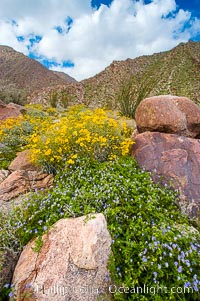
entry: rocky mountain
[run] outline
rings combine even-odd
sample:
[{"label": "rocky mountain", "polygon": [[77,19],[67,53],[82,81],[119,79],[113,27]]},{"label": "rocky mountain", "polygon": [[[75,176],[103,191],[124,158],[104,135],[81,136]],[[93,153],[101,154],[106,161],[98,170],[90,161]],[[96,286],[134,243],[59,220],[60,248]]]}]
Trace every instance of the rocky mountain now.
[{"label": "rocky mountain", "polygon": [[124,61],[115,61],[103,71],[93,77],[82,81],[85,89],[85,97],[89,102],[112,107],[114,106],[116,97],[122,85],[131,79],[133,81],[133,85],[138,88],[142,86],[148,85],[152,88],[148,96],[155,96],[161,94],[170,94],[188,97],[196,102],[200,102],[200,42],[194,42],[190,41],[187,43],[181,43],[176,47],[169,51],[154,54],[147,56],[143,56],[133,59],[128,59]]},{"label": "rocky mountain", "polygon": [[[135,91],[148,88],[148,94],[144,97],[165,94],[169,94],[188,97],[196,103],[200,103],[200,42],[191,42],[181,44],[169,51],[143,56],[133,59],[128,58],[126,61],[115,61],[103,71],[91,78],[78,82],[67,74],[49,70],[38,62],[29,58],[9,47],[0,45],[0,99],[7,97],[6,103],[13,101],[13,94],[16,102],[21,104],[21,98],[28,98],[28,102],[49,104],[52,94],[57,94],[58,102],[61,102],[64,93],[68,98],[67,103],[84,103],[91,106],[102,106],[113,109],[117,107],[117,96],[124,85],[131,81],[131,85]],[[2,98],[2,90],[4,94]]]},{"label": "rocky mountain", "polygon": [[70,83],[77,83],[77,82],[74,78],[63,72],[55,71],[52,72],[57,76],[58,76],[62,79]]},{"label": "rocky mountain", "polygon": [[75,82],[75,80],[67,75],[58,72],[54,72],[46,68],[38,62],[34,60],[29,58],[23,54],[14,50],[10,47],[6,46],[0,46],[0,91],[8,94],[14,91],[17,92],[23,92],[28,95],[34,92],[46,87],[50,87],[60,85],[65,85],[72,82]]}]

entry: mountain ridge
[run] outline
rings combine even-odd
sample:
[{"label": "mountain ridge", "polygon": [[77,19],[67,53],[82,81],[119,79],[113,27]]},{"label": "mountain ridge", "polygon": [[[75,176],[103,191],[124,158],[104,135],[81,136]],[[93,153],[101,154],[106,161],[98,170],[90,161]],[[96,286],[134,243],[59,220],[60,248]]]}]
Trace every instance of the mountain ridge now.
[{"label": "mountain ridge", "polygon": [[61,85],[67,85],[76,80],[67,75],[65,77],[60,75],[60,73],[52,71],[48,69],[36,60],[30,58],[8,46],[4,46],[0,45],[0,90],[5,92],[11,90],[19,91],[23,91],[29,95],[34,92],[38,91],[44,88]]},{"label": "mountain ridge", "polygon": [[107,105],[112,107],[115,106],[116,98],[122,84],[132,78],[134,85],[139,88],[140,84],[146,81],[152,81],[153,87],[149,96],[152,96],[162,94],[171,94],[189,97],[190,98],[197,103],[200,103],[200,42],[194,42],[190,41],[186,43],[180,43],[179,45],[168,51],[156,53],[152,55],[146,55],[135,58],[122,61],[114,61],[102,71],[93,77],[85,80],[81,81],[85,89],[85,97],[91,102],[97,102],[95,103],[107,106],[104,101],[106,98]]},{"label": "mountain ridge", "polygon": [[54,90],[65,91],[69,96],[70,102],[77,103],[84,103],[90,106],[101,106],[113,109],[118,107],[116,99],[123,85],[131,80],[134,91],[141,89],[141,86],[150,85],[151,89],[148,96],[155,96],[161,94],[170,94],[188,97],[195,102],[200,104],[200,42],[190,41],[186,43],[182,43],[170,50],[149,55],[144,55],[133,59],[129,58],[122,61],[114,61],[102,71],[94,76],[79,82],[63,72],[51,71],[38,62],[25,56],[25,55],[15,50],[8,46],[0,46],[0,93],[3,88],[9,91],[13,89],[23,89],[28,95],[28,102],[41,102],[45,99],[44,103],[49,103],[47,102]]}]

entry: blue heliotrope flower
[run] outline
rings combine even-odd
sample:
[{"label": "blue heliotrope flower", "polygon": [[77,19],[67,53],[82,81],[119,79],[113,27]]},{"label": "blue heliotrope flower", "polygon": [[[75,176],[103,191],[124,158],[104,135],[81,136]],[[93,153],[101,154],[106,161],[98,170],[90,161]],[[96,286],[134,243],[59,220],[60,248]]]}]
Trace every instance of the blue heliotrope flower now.
[{"label": "blue heliotrope flower", "polygon": [[9,288],[10,284],[5,284],[4,286],[5,288]]},{"label": "blue heliotrope flower", "polygon": [[147,258],[144,256],[143,255],[142,260],[143,262],[147,262]]},{"label": "blue heliotrope flower", "polygon": [[178,268],[178,272],[181,273],[182,271],[182,266],[179,266]]},{"label": "blue heliotrope flower", "polygon": [[189,281],[185,283],[184,286],[185,287],[190,287],[191,285],[191,283]]}]

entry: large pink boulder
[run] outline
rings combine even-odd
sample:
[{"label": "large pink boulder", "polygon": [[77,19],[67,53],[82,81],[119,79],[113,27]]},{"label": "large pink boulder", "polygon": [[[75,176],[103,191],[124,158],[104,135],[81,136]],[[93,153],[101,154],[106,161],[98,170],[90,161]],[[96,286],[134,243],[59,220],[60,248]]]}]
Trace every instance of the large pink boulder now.
[{"label": "large pink boulder", "polygon": [[181,197],[180,205],[183,212],[187,212],[192,217],[197,217],[200,211],[200,140],[189,138],[182,136],[178,136],[174,134],[167,134],[155,132],[145,132],[136,136],[135,143],[132,148],[132,156],[134,156],[140,167],[144,168],[152,173],[152,176],[155,181],[172,185],[172,187],[179,190]]},{"label": "large pink boulder", "polygon": [[162,95],[160,96],[156,96],[144,99],[139,105],[136,111],[135,117],[138,130],[141,133],[147,131],[159,132],[168,133],[173,133],[190,137],[196,138],[200,137],[200,107],[198,106],[189,99],[185,97],[181,97],[169,95]]},{"label": "large pink boulder", "polygon": [[[111,238],[107,228],[106,221],[103,214],[96,214],[88,218],[85,216],[77,218],[62,219],[52,226],[48,233],[42,236],[43,245],[39,251],[35,250],[35,241],[31,241],[25,248],[22,253],[15,269],[12,281],[15,287],[17,301],[25,300],[40,301],[62,301],[66,300],[77,301],[83,301],[88,300],[92,301],[101,300],[110,300],[108,295],[105,296],[107,292],[109,275],[108,274],[107,265],[111,249]],[[103,294],[106,298],[101,298]]]}]

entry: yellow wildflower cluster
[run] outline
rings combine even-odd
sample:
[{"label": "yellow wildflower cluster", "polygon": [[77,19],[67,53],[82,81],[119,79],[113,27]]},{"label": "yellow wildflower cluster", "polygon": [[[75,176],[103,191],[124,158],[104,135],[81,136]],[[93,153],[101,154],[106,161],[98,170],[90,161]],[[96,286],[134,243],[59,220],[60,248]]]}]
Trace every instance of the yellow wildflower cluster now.
[{"label": "yellow wildflower cluster", "polygon": [[9,118],[5,120],[0,122],[0,137],[2,136],[5,130],[9,130],[15,126],[21,125],[20,124],[23,118],[21,115],[20,117],[16,118]]},{"label": "yellow wildflower cluster", "polygon": [[0,143],[4,144],[12,149],[13,157],[16,152],[27,148],[31,150],[32,161],[39,164],[61,166],[68,164],[74,164],[78,159],[86,156],[91,159],[101,161],[110,160],[114,160],[119,156],[123,156],[129,153],[132,142],[130,138],[131,130],[127,127],[127,123],[122,119],[116,116],[112,117],[112,112],[106,111],[102,109],[87,109],[83,106],[75,106],[71,107],[61,115],[54,110],[49,109],[44,112],[40,107],[33,107],[27,106],[28,113],[26,115],[4,121],[0,123]]},{"label": "yellow wildflower cluster", "polygon": [[27,106],[27,113],[22,116],[22,115],[17,118],[9,118],[4,121],[0,121],[0,143],[5,147],[1,149],[0,158],[0,168],[4,167],[4,161],[8,164],[16,155],[17,152],[21,151],[26,148],[28,143],[29,143],[29,139],[30,135],[35,135],[35,138],[33,139],[33,143],[36,143],[38,138],[38,133],[42,134],[48,128],[49,124],[51,124],[55,118],[54,116],[50,116],[49,112],[45,112],[40,108],[35,107],[37,106]]},{"label": "yellow wildflower cluster", "polygon": [[86,157],[100,161],[109,160],[113,160],[122,155],[126,155],[129,153],[132,142],[130,138],[130,131],[127,127],[126,123],[119,120],[109,117],[106,111],[102,109],[87,109],[82,106],[74,106],[68,109],[67,116],[62,117],[55,121],[50,123],[41,131],[35,131],[29,138],[29,143],[28,147],[32,149],[32,159],[35,163],[39,162],[43,164],[47,164],[49,163],[57,165],[70,164],[74,164],[77,158]]}]

